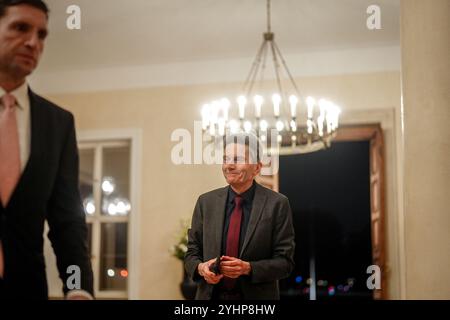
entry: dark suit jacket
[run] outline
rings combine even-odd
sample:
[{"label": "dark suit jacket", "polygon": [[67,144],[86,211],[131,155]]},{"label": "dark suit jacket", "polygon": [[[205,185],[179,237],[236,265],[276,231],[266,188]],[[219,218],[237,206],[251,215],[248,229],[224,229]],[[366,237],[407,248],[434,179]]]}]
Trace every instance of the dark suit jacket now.
[{"label": "dark suit jacket", "polygon": [[[293,259],[295,243],[291,209],[287,198],[258,184],[257,183],[248,227],[242,248],[238,257],[242,260],[250,262],[252,271],[250,276],[240,276],[240,283],[244,299],[279,299],[279,293],[278,280],[289,276],[293,269],[294,263]],[[204,194],[199,197],[194,210],[191,229],[188,234],[188,248],[185,258],[185,268],[190,277],[199,282],[196,298],[204,300],[212,298],[213,285],[207,284],[205,280],[199,276],[197,269],[199,263],[207,261],[220,255],[228,186]]]},{"label": "dark suit jacket", "polygon": [[87,227],[78,189],[78,168],[79,164],[73,116],[68,112],[60,108],[29,90],[31,125],[31,147],[29,160],[12,196],[6,208],[0,205],[0,235],[3,245],[5,264],[5,271],[0,294],[7,298],[48,299],[48,294],[43,247],[44,220],[48,221],[50,231],[48,235],[56,255],[59,273],[64,285],[63,290],[67,293],[66,280],[71,274],[66,272],[69,265],[78,265],[81,270],[81,289],[93,293],[93,276],[87,246]]}]

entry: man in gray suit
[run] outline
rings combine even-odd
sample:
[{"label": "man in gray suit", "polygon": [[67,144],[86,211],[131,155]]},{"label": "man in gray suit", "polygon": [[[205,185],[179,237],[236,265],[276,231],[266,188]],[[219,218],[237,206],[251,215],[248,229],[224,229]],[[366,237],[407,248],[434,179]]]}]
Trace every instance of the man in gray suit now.
[{"label": "man in gray suit", "polygon": [[288,199],[284,196],[258,184],[254,180],[261,170],[260,153],[261,149],[256,137],[250,134],[238,134],[227,137],[224,150],[223,174],[229,186],[206,193],[199,197],[194,210],[191,229],[188,234],[188,248],[185,258],[185,267],[190,277],[198,283],[196,299],[206,300],[279,299],[279,291],[278,280],[288,277],[294,268],[293,258],[295,245],[291,211]]}]

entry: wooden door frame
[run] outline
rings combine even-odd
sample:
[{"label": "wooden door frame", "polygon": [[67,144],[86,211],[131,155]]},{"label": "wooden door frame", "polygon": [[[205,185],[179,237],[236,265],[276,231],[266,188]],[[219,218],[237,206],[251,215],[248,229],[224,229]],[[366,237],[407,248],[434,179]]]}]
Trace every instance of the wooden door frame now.
[{"label": "wooden door frame", "polygon": [[[374,289],[373,296],[376,300],[388,298],[387,284],[386,249],[386,240],[385,217],[386,213],[385,190],[385,163],[384,152],[385,148],[384,141],[383,132],[380,124],[366,124],[362,125],[346,125],[339,128],[334,142],[370,141],[369,159],[370,159],[370,180],[371,226],[372,263],[380,268],[381,272],[381,289]],[[263,185],[279,193],[279,177],[278,172],[270,176],[259,176],[256,180]]]},{"label": "wooden door frame", "polygon": [[340,127],[334,141],[342,142],[363,141],[370,141],[370,180],[371,224],[372,260],[373,265],[377,265],[381,271],[381,289],[375,289],[373,293],[374,299],[387,299],[388,295],[386,281],[386,255],[386,241],[385,216],[386,212],[385,193],[385,168],[384,149],[385,151],[383,132],[380,124],[375,124],[371,125],[355,125]]}]

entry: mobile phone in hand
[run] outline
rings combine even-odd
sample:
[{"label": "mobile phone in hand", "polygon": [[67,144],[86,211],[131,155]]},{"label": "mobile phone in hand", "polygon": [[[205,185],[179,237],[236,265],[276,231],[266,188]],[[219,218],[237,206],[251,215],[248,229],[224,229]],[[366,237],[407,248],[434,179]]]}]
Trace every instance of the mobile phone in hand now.
[{"label": "mobile phone in hand", "polygon": [[219,255],[216,259],[216,261],[212,264],[210,265],[209,270],[217,275],[221,274],[220,273],[220,257]]}]

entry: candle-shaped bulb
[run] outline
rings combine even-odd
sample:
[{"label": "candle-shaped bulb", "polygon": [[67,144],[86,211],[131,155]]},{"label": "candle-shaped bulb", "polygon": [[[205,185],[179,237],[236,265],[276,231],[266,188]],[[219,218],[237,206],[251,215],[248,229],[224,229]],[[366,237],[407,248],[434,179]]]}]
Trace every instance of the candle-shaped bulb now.
[{"label": "candle-shaped bulb", "polygon": [[258,95],[255,95],[254,99],[255,109],[255,114],[257,118],[259,118],[261,117],[261,113],[262,105],[264,100],[262,96]]},{"label": "candle-shaped bulb", "polygon": [[245,96],[241,95],[242,96],[239,96],[237,100],[238,104],[239,112],[239,118],[242,120],[244,118],[245,114],[245,107],[247,103],[247,100]]},{"label": "candle-shaped bulb", "polygon": [[202,129],[205,130],[206,130],[209,124],[210,118],[210,108],[209,104],[204,104],[206,105],[203,105],[201,113],[202,113]]},{"label": "candle-shaped bulb", "polygon": [[247,121],[244,124],[244,129],[246,133],[250,133],[251,132],[252,126],[251,122]]},{"label": "candle-shaped bulb", "polygon": [[276,123],[276,127],[277,131],[282,131],[284,128],[284,123],[280,120],[279,119]]},{"label": "candle-shaped bulb", "polygon": [[294,118],[296,117],[297,109],[298,99],[295,95],[291,95],[289,98],[291,113],[291,117]]},{"label": "candle-shaped bulb", "polygon": [[260,123],[260,127],[261,131],[267,131],[268,126],[268,122],[265,120],[261,120]]},{"label": "candle-shaped bulb", "polygon": [[281,98],[279,94],[273,94],[272,99],[274,110],[274,116],[278,118],[280,115],[280,108]]}]

